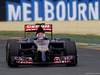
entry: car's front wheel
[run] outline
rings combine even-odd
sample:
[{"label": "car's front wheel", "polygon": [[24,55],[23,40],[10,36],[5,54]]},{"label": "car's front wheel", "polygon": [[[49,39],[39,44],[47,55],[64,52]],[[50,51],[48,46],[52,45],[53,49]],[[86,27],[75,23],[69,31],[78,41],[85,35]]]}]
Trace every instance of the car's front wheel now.
[{"label": "car's front wheel", "polygon": [[69,56],[67,55],[72,55],[73,56],[73,60],[69,63],[65,65],[67,65],[76,66],[77,64],[77,52],[76,45],[74,41],[66,41],[66,55]]},{"label": "car's front wheel", "polygon": [[17,67],[19,65],[14,61],[13,57],[15,56],[18,56],[19,54],[20,45],[19,44],[17,40],[9,40],[8,44],[7,42],[6,53],[6,60],[9,67]]}]

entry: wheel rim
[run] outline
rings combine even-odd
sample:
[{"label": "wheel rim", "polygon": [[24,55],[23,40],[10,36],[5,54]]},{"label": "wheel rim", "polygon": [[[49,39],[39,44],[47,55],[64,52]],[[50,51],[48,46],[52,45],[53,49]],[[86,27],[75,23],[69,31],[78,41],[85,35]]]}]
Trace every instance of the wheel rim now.
[{"label": "wheel rim", "polygon": [[6,60],[8,63],[9,54],[9,50],[7,50],[6,55]]}]

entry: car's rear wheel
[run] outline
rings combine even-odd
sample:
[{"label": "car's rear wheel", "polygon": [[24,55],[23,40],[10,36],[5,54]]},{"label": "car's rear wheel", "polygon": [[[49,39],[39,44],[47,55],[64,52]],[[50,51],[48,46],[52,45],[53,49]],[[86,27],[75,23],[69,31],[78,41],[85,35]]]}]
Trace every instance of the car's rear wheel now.
[{"label": "car's rear wheel", "polygon": [[77,52],[76,45],[74,41],[66,41],[66,55],[69,56],[67,55],[72,55],[73,56],[73,60],[71,60],[71,62],[65,65],[67,65],[76,66],[77,64]]},{"label": "car's rear wheel", "polygon": [[17,67],[19,65],[14,61],[13,56],[18,56],[19,55],[20,43],[19,45],[18,40],[9,40],[7,41],[6,52],[6,60],[9,67]]}]

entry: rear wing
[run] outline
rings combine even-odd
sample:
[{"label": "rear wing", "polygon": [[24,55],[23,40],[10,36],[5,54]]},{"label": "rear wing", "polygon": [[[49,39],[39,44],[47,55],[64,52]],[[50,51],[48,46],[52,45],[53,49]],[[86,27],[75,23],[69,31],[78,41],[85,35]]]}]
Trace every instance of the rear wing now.
[{"label": "rear wing", "polygon": [[48,32],[52,31],[52,25],[25,25],[25,32],[36,32],[39,27],[41,26],[42,27],[44,31]]},{"label": "rear wing", "polygon": [[53,38],[52,35],[52,24],[48,24],[42,25],[41,24],[37,25],[32,25],[26,24],[28,25],[25,25],[24,38],[26,38],[26,32],[37,32],[38,28],[41,26],[43,28],[44,32],[51,32],[51,40]]}]

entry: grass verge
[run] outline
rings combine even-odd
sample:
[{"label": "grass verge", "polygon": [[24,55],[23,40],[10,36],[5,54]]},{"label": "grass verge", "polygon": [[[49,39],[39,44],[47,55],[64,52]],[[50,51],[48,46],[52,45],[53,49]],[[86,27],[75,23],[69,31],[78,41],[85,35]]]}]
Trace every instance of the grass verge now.
[{"label": "grass verge", "polygon": [[[81,38],[94,39],[100,39],[100,36],[94,35],[83,35],[71,34],[53,34],[54,37],[60,37],[67,38],[65,37],[69,38],[67,37],[72,38]],[[18,36],[23,36],[24,34],[24,32],[22,31],[0,31],[0,35],[5,35]],[[36,33],[28,32],[30,33],[26,33],[29,35],[30,35],[30,36],[35,34]],[[50,34],[48,33],[45,35],[50,36]]]}]

